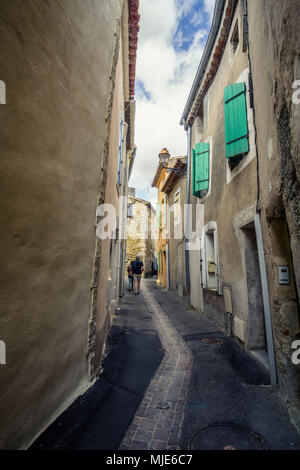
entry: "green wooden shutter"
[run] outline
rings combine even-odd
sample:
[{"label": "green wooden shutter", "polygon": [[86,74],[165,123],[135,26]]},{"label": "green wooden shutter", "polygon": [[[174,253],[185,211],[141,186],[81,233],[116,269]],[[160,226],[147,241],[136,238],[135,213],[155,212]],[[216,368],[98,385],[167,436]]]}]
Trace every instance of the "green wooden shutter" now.
[{"label": "green wooden shutter", "polygon": [[210,147],[209,143],[198,143],[193,151],[192,164],[193,175],[192,180],[192,187],[193,195],[197,197],[201,198],[201,191],[209,189],[209,161]]},{"label": "green wooden shutter", "polygon": [[236,83],[229,86],[224,89],[225,122],[225,134],[226,154],[226,158],[230,158],[239,155],[244,154],[249,152],[249,137],[247,115],[246,90],[246,86],[244,82],[240,83]]}]

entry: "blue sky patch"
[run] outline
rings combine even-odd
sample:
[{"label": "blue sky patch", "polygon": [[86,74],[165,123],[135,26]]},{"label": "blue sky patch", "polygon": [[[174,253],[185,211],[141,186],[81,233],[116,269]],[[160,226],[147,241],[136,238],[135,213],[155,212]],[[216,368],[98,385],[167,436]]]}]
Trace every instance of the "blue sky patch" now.
[{"label": "blue sky patch", "polygon": [[177,0],[176,3],[178,9],[179,15],[177,26],[172,39],[172,45],[176,52],[183,51],[188,51],[194,40],[195,35],[200,29],[206,32],[201,39],[205,45],[210,27],[210,19],[204,5],[203,0],[194,0],[189,9],[185,9],[181,6],[183,5],[181,0]]},{"label": "blue sky patch", "polygon": [[136,99],[141,100],[146,99],[144,100],[151,101],[152,99],[152,95],[147,89],[146,91],[145,85],[143,81],[137,78],[136,81],[135,85],[136,91]]}]

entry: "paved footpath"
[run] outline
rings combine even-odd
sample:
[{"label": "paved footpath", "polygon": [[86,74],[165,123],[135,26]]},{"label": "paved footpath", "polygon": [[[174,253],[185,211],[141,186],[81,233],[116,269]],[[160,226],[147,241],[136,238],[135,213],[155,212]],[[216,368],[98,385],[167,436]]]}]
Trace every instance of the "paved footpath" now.
[{"label": "paved footpath", "polygon": [[106,356],[103,365],[103,370],[97,381],[80,397],[35,441],[30,450],[53,449],[84,450],[222,450],[228,448],[248,450],[271,449],[285,450],[300,449],[300,437],[291,423],[286,409],[278,391],[270,387],[268,376],[233,339],[224,335],[215,324],[187,305],[186,301],[163,289],[152,280],[142,280],[142,294],[137,296],[127,292],[123,299],[108,338]]},{"label": "paved footpath", "polygon": [[158,332],[165,352],[165,356],[145,394],[144,398],[123,440],[120,450],[135,450],[139,449],[148,450],[153,449],[180,450],[179,443],[190,379],[192,367],[192,356],[191,352],[171,321],[164,312],[145,283],[142,294],[144,296],[148,310],[152,315],[154,325]]}]

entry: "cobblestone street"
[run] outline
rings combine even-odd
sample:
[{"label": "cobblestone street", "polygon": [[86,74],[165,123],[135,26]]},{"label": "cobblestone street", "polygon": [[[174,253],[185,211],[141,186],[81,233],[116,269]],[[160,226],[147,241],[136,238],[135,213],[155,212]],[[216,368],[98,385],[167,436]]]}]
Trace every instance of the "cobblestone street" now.
[{"label": "cobblestone street", "polygon": [[189,308],[183,300],[161,288],[152,280],[142,280],[142,295],[137,296],[127,292],[121,303],[119,312],[111,329],[102,373],[94,385],[54,422],[34,444],[31,449],[166,450],[221,450],[227,448],[246,450],[273,449],[300,449],[300,438],[290,421],[287,411],[278,391],[268,385],[268,376],[239,346],[233,338],[226,337],[216,326],[195,310]]},{"label": "cobblestone street", "polygon": [[144,449],[147,442],[147,449],[166,449],[175,450],[180,449],[178,445],[184,413],[192,367],[192,354],[184,341],[155,299],[149,288],[145,287],[143,293],[149,313],[153,316],[154,325],[158,332],[165,352],[165,356],[154,377],[136,414],[132,424],[129,428],[119,450]]}]

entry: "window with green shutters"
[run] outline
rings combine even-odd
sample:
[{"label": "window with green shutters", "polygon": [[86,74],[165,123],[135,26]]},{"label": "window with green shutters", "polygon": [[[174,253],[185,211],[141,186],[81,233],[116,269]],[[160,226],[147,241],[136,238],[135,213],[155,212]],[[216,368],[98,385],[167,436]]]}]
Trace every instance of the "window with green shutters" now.
[{"label": "window with green shutters", "polygon": [[204,196],[203,192],[209,189],[210,163],[209,164],[210,154],[210,147],[209,143],[197,143],[193,150],[192,161],[192,174],[193,172],[192,181],[192,191],[193,195],[200,198]]},{"label": "window with green shutters", "polygon": [[225,136],[226,158],[230,159],[233,157],[240,156],[249,152],[249,137],[247,115],[246,86],[244,82],[240,83],[236,83],[226,87],[224,90],[225,124]]}]

